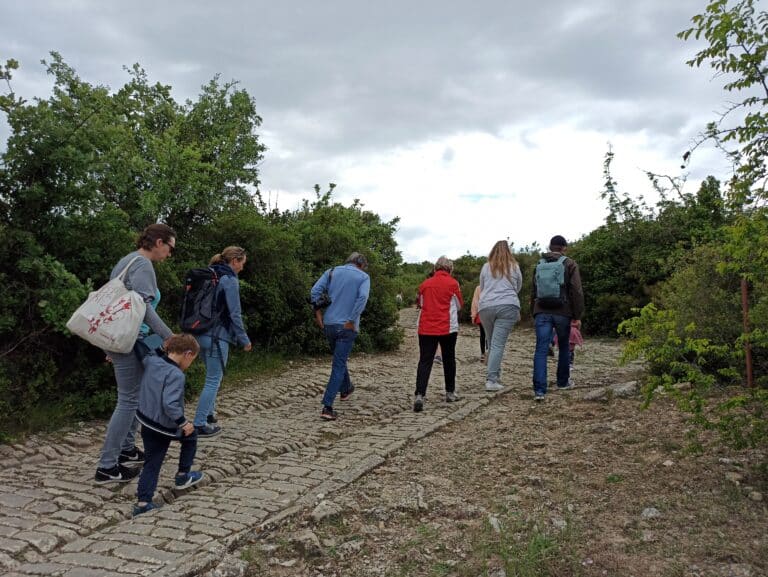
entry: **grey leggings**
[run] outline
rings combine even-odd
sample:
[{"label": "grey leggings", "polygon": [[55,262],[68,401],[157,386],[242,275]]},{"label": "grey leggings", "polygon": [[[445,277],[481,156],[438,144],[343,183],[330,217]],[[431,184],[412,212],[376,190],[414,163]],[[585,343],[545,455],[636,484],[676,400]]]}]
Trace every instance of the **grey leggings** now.
[{"label": "grey leggings", "polygon": [[117,404],[108,425],[99,463],[98,468],[111,468],[117,465],[120,451],[131,451],[135,446],[135,436],[138,424],[135,415],[138,404],[140,385],[143,373],[143,366],[134,353],[130,352],[126,354],[108,353],[112,360],[117,386]]}]

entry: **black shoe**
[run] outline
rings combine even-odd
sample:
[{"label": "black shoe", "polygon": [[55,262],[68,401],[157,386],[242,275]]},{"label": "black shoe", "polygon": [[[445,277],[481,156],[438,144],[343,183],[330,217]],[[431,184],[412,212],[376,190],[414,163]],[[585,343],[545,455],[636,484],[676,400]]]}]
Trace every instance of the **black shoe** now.
[{"label": "black shoe", "polygon": [[134,447],[131,451],[122,451],[118,458],[118,464],[132,464],[143,463],[145,459],[145,453],[140,449],[138,447]]},{"label": "black shoe", "polygon": [[98,484],[115,483],[122,483],[130,481],[140,474],[140,468],[129,468],[121,465],[117,465],[109,469],[99,468],[98,467],[93,481]]},{"label": "black shoe", "polygon": [[330,407],[325,406],[320,414],[322,419],[331,421],[337,419],[338,415],[334,409]]},{"label": "black shoe", "polygon": [[215,424],[218,422],[215,414],[211,414],[209,415],[208,415],[206,420],[208,424]]},{"label": "black shoe", "polygon": [[216,425],[211,425],[207,424],[202,426],[196,426],[195,428],[198,438],[209,438],[214,437],[218,435],[222,432],[222,428]]},{"label": "black shoe", "polygon": [[352,383],[347,391],[343,392],[340,393],[340,399],[343,401],[349,399],[355,389],[355,387]]}]

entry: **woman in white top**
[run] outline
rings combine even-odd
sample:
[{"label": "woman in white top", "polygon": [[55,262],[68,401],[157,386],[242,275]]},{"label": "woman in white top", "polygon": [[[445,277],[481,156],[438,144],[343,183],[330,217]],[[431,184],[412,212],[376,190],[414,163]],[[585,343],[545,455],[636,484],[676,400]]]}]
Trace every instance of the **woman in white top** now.
[{"label": "woman in white top", "polygon": [[522,287],[522,275],[518,264],[512,253],[506,240],[500,240],[493,247],[488,258],[488,262],[483,265],[480,275],[480,295],[478,307],[479,315],[489,343],[486,384],[485,389],[490,392],[501,391],[503,387],[500,382],[501,363],[507,339],[514,325],[520,318],[520,303],[518,294]]}]

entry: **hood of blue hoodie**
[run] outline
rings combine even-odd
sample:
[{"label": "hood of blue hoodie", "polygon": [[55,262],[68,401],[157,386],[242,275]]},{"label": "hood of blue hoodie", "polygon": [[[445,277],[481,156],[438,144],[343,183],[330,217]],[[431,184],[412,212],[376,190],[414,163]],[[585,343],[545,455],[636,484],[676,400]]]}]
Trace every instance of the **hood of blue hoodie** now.
[{"label": "hood of blue hoodie", "polygon": [[210,266],[216,273],[219,277],[228,276],[236,277],[237,276],[231,267],[227,264],[215,264]]}]

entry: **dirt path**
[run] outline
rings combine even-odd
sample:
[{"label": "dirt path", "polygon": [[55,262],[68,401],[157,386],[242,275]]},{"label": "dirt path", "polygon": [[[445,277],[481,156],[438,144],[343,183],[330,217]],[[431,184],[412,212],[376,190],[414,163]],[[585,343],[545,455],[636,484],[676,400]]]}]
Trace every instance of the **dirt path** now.
[{"label": "dirt path", "polygon": [[164,508],[131,520],[129,515],[136,483],[117,488],[93,487],[91,479],[103,433],[102,422],[0,449],[0,569],[5,575],[85,577],[139,575],[287,575],[494,575],[699,575],[768,576],[768,549],[764,478],[755,475],[753,465],[765,461],[765,455],[710,451],[701,456],[687,452],[686,427],[678,413],[664,404],[642,413],[638,397],[620,398],[620,390],[601,401],[586,401],[609,386],[631,382],[639,367],[617,367],[617,343],[591,339],[577,355],[576,390],[551,393],[543,405],[534,405],[530,383],[533,332],[518,328],[512,333],[503,364],[503,394],[484,393],[484,365],[480,364],[476,328],[462,327],[457,354],[459,403],[447,404],[442,400],[442,374],[433,374],[424,413],[414,414],[411,407],[417,357],[414,310],[404,310],[401,317],[407,339],[399,351],[382,355],[355,354],[349,366],[357,388],[351,399],[337,404],[341,419],[330,424],[319,420],[319,402],[331,364],[328,359],[297,360],[282,375],[225,386],[218,407],[225,434],[200,443],[197,462],[208,478],[189,492],[172,489],[173,453],[163,473],[156,501],[166,502]]}]

